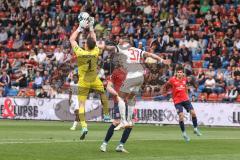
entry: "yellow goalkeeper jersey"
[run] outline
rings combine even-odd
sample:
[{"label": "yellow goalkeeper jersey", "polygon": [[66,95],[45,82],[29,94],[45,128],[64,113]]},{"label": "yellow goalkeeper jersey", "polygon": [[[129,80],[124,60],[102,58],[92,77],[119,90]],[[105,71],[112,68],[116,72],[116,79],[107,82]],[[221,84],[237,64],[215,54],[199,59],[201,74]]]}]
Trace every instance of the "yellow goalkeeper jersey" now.
[{"label": "yellow goalkeeper jersey", "polygon": [[77,46],[73,48],[73,50],[75,53],[77,57],[78,68],[79,80],[84,80],[88,82],[94,82],[97,76],[97,67],[98,57],[100,53],[100,52],[99,48],[97,46],[93,49],[89,51],[85,50],[84,50],[78,46]]}]

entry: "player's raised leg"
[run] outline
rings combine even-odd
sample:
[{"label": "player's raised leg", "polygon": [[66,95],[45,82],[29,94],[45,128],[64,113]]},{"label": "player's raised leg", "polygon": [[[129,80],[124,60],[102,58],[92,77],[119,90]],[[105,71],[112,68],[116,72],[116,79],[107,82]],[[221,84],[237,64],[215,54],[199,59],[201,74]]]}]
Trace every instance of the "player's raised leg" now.
[{"label": "player's raised leg", "polygon": [[94,81],[91,85],[91,88],[95,91],[100,94],[101,104],[102,102],[103,107],[104,121],[106,121],[110,120],[109,111],[109,101],[106,95],[104,87],[102,82],[99,77],[96,77],[95,83]]},{"label": "player's raised leg", "polygon": [[120,123],[114,130],[116,130],[116,131],[121,129],[125,127],[127,125],[126,114],[126,104],[124,100],[126,96],[127,97],[128,94],[126,93],[120,92],[120,97],[118,97],[118,102],[119,110],[121,118],[121,122]]},{"label": "player's raised leg", "polygon": [[128,108],[127,121],[128,122],[127,127],[128,127],[131,126],[129,127],[133,126],[133,120],[132,122],[134,110],[136,102],[135,98],[135,94],[131,94],[128,98],[128,103],[127,104]]}]

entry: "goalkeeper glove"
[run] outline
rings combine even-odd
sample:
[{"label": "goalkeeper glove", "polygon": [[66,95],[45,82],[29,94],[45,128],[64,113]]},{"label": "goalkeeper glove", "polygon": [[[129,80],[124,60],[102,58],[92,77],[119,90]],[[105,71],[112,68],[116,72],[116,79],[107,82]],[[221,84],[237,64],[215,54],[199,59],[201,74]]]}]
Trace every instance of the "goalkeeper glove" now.
[{"label": "goalkeeper glove", "polygon": [[82,32],[84,29],[79,25],[77,29],[78,32]]},{"label": "goalkeeper glove", "polygon": [[94,23],[94,17],[89,17],[89,29],[90,31],[94,31],[94,27],[93,29]]}]

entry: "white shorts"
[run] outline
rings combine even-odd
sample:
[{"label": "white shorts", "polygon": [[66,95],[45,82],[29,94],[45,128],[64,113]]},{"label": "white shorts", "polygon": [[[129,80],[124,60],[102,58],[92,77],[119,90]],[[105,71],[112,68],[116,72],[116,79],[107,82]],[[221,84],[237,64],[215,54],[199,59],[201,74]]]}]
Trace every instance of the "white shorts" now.
[{"label": "white shorts", "polygon": [[144,77],[142,76],[134,78],[129,78],[125,79],[125,80],[122,85],[120,89],[120,91],[126,93],[130,93],[128,94],[133,93],[138,94],[141,88],[144,81]]}]

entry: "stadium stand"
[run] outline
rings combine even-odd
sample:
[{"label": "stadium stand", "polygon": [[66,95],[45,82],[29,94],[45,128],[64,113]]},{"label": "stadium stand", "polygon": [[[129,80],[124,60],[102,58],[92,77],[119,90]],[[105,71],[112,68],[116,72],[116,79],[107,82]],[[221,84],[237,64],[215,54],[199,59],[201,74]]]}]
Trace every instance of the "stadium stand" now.
[{"label": "stadium stand", "polygon": [[[77,71],[75,63],[77,58],[74,56],[68,41],[70,33],[78,26],[77,21],[77,17],[80,11],[87,10],[91,15],[95,17],[95,29],[99,39],[113,41],[120,36],[129,37],[131,44],[136,47],[140,47],[145,50],[150,51],[166,59],[172,59],[172,66],[164,67],[160,64],[145,64],[146,71],[145,80],[141,95],[144,100],[159,100],[160,92],[161,85],[168,80],[169,77],[173,75],[175,66],[183,63],[187,76],[195,76],[199,84],[195,100],[198,101],[222,101],[227,93],[229,86],[234,85],[237,91],[237,98],[232,100],[240,102],[239,94],[240,88],[240,5],[238,0],[231,0],[227,1],[219,0],[212,1],[202,0],[198,1],[192,0],[188,1],[138,0],[134,1],[126,0],[120,1],[116,0],[108,1],[94,0],[93,4],[87,4],[85,0],[23,0],[17,1],[1,0],[0,7],[0,55],[1,81],[0,92],[1,96],[35,96],[41,91],[37,88],[44,88],[49,93],[51,89],[57,91],[60,86],[67,88],[69,81]],[[112,72],[114,65],[110,60],[112,58],[104,50],[99,63],[108,75]],[[209,95],[204,94],[207,87],[205,82],[209,80],[212,76],[215,82]],[[84,42],[84,34],[80,34],[79,45],[82,46]],[[221,73],[222,78],[218,78]],[[5,83],[6,79],[10,81]],[[42,87],[48,85],[51,87]],[[38,77],[36,73],[40,73]],[[26,82],[26,86],[22,85]]]}]

